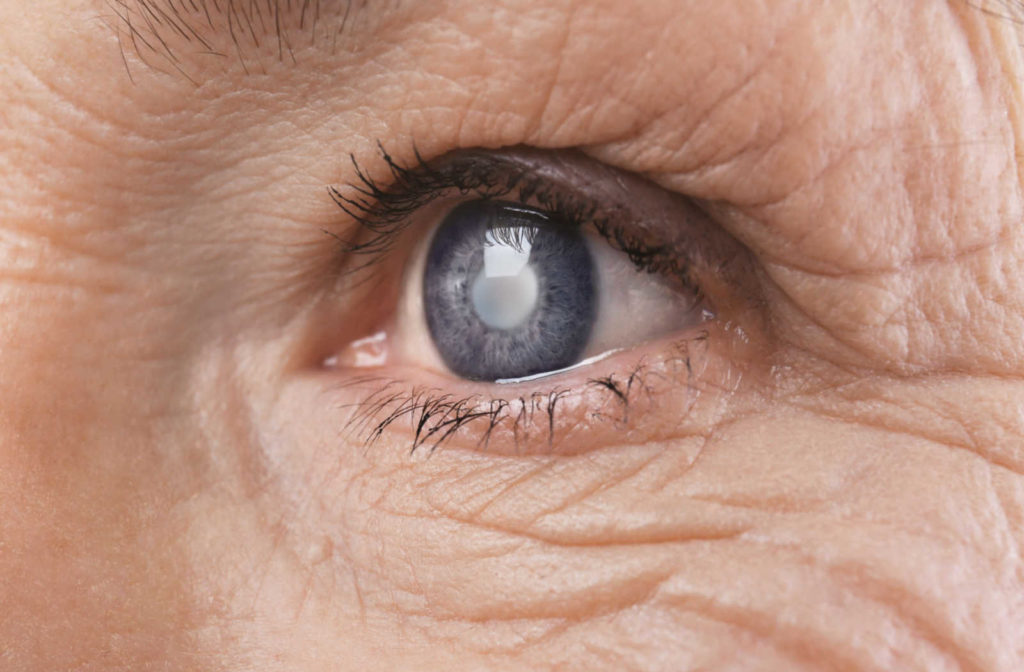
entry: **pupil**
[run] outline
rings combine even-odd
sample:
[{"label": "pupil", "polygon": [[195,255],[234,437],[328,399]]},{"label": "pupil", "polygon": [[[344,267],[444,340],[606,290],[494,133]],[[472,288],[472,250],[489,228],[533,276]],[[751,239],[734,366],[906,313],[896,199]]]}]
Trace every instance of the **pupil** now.
[{"label": "pupil", "polygon": [[536,308],[538,300],[538,280],[535,272],[529,264],[532,242],[525,239],[513,242],[502,242],[492,231],[488,231],[485,237],[483,268],[473,282],[472,291],[473,306],[478,316],[487,326],[506,330],[521,326]]},{"label": "pupil", "polygon": [[430,332],[439,353],[453,373],[468,379],[490,381],[525,377],[564,368],[578,362],[586,348],[595,319],[597,300],[593,264],[587,244],[578,231],[554,221],[544,212],[514,204],[491,201],[472,201],[456,207],[440,225],[428,252],[423,282],[425,314]]}]

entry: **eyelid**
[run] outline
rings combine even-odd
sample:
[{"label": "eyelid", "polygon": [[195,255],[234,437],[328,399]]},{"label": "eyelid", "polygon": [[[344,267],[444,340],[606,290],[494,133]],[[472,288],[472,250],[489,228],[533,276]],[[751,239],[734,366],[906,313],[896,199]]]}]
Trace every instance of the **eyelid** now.
[{"label": "eyelid", "polygon": [[353,157],[356,179],[345,189],[330,188],[332,198],[358,226],[354,236],[342,240],[344,254],[353,261],[346,268],[350,272],[374,266],[400,239],[403,232],[415,223],[419,212],[436,199],[455,196],[513,200],[540,206],[582,226],[592,224],[609,243],[629,255],[629,247],[645,247],[645,256],[655,247],[659,253],[646,271],[672,273],[685,279],[689,265],[715,271],[723,262],[741,255],[742,246],[716,226],[693,200],[667,190],[635,174],[626,173],[571,150],[553,152],[528,148],[515,148],[496,151],[462,150],[429,162],[418,155],[412,168],[403,167],[381,148],[386,170],[381,180],[361,169]]},{"label": "eyelid", "polygon": [[[540,452],[566,455],[589,451],[620,440],[615,434],[593,431],[604,426],[626,430],[639,441],[668,439],[679,428],[701,420],[690,413],[707,414],[707,409],[719,403],[702,396],[703,377],[709,369],[715,372],[709,388],[720,387],[732,375],[707,346],[712,337],[704,328],[684,338],[666,339],[649,355],[625,358],[619,352],[595,363],[591,370],[574,367],[565,378],[544,378],[497,385],[467,381],[456,391],[438,375],[429,373],[413,384],[388,375],[352,377],[347,388],[359,397],[346,429],[361,435],[368,446],[386,432],[408,439],[411,454],[422,448],[430,454],[455,437],[458,445],[497,454],[526,455]],[[646,413],[655,411],[663,403],[672,413],[670,426],[636,421]]]}]

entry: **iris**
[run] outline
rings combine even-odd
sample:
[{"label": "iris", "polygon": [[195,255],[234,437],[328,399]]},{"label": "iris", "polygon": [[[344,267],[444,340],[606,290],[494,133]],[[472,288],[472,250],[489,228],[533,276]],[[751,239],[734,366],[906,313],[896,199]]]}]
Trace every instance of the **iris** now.
[{"label": "iris", "polygon": [[431,336],[444,362],[454,374],[470,380],[489,381],[520,378],[565,368],[578,362],[585,351],[596,319],[597,296],[594,264],[587,243],[578,229],[535,209],[500,201],[478,200],[457,205],[439,227],[428,251],[423,281],[425,314]]}]

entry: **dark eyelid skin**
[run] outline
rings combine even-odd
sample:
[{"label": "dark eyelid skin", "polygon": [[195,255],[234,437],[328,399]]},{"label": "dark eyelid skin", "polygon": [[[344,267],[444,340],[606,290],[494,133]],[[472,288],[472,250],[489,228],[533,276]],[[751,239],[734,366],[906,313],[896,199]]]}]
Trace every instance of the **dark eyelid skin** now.
[{"label": "dark eyelid skin", "polygon": [[568,185],[593,202],[602,203],[604,213],[620,212],[624,221],[628,221],[639,238],[653,241],[688,257],[690,262],[707,266],[720,264],[741,254],[743,249],[737,241],[720,229],[694,200],[667,190],[635,174],[627,173],[575,152],[550,153],[529,149],[517,149],[503,152],[502,157],[528,170],[532,175],[556,183]]}]

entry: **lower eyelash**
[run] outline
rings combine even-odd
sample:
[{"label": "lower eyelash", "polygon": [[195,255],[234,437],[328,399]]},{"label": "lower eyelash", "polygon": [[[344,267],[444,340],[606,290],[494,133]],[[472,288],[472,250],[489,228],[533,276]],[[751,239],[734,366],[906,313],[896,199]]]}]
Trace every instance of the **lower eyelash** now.
[{"label": "lower eyelash", "polygon": [[350,380],[345,387],[373,385],[376,389],[361,400],[345,406],[355,409],[344,429],[362,435],[364,445],[369,446],[384,436],[395,423],[407,422],[413,434],[409,455],[425,449],[432,455],[441,445],[469,427],[481,427],[476,443],[478,449],[486,450],[495,431],[506,424],[511,432],[517,450],[531,439],[531,431],[539,426],[545,433],[548,447],[553,446],[559,409],[569,398],[595,391],[606,395],[606,403],[591,404],[596,410],[587,411],[590,420],[610,423],[614,428],[625,429],[631,425],[630,407],[639,398],[654,399],[653,384],[659,379],[675,382],[677,370],[685,371],[687,379],[692,375],[691,344],[706,342],[707,332],[675,343],[672,354],[655,369],[643,359],[625,374],[613,374],[589,379],[577,389],[559,387],[551,390],[506,398],[487,398],[481,394],[462,396],[450,394],[436,388],[422,387],[404,390],[402,381],[381,377],[361,377]]},{"label": "lower eyelash", "polygon": [[[562,388],[510,398],[485,399],[478,395],[460,397],[429,388],[417,388],[410,391],[390,393],[390,389],[400,381],[384,381],[384,387],[356,404],[358,410],[346,429],[365,433],[366,446],[380,439],[392,424],[407,419],[415,429],[409,454],[425,449],[432,454],[447,440],[471,425],[482,427],[475,447],[486,451],[495,429],[509,422],[518,447],[519,440],[528,441],[528,428],[533,427],[539,415],[546,429],[548,446],[553,442],[559,403],[567,396],[574,393],[572,389]],[[641,374],[639,370],[629,375],[625,386],[612,377],[590,380],[586,384],[604,390],[624,408],[621,423],[627,423],[631,388]],[[593,416],[597,418],[602,416],[595,412]]]}]

